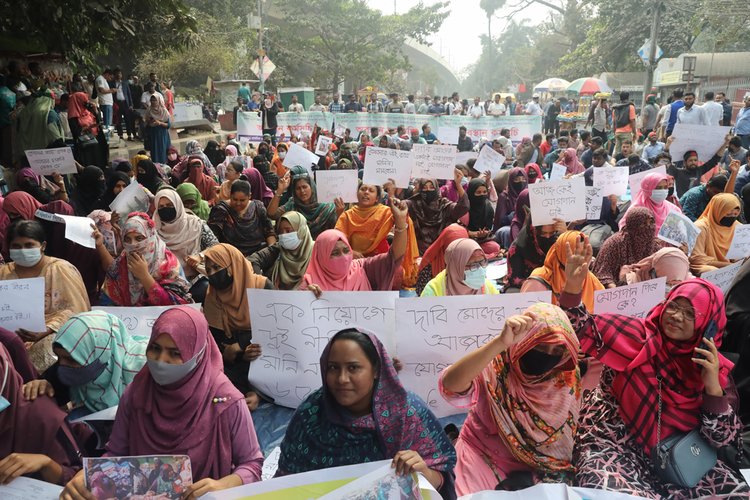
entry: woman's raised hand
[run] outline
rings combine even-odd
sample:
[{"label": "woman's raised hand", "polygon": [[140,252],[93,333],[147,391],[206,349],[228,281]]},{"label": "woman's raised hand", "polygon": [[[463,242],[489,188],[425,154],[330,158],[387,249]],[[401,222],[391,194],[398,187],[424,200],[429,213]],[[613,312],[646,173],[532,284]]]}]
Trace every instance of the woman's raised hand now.
[{"label": "woman's raised hand", "polygon": [[565,268],[566,282],[564,291],[576,295],[582,292],[584,282],[588,274],[590,265],[593,255],[593,250],[586,236],[582,233],[572,248],[569,242],[565,244],[566,261]]}]

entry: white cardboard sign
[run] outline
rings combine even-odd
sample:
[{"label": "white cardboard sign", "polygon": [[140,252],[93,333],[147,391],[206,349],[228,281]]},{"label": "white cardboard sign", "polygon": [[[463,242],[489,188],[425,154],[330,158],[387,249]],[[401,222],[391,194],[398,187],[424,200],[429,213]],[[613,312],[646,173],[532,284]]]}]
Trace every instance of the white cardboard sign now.
[{"label": "white cardboard sign", "polygon": [[727,259],[734,260],[741,259],[750,255],[750,224],[745,224],[736,226],[732,242],[726,256]]},{"label": "white cardboard sign", "polygon": [[390,180],[394,181],[397,188],[408,188],[411,177],[412,163],[412,152],[371,146],[367,147],[364,167],[363,180],[364,184],[377,185],[381,186]]},{"label": "white cardboard sign", "polygon": [[51,175],[55,173],[62,174],[60,175],[77,173],[77,169],[71,148],[67,147],[62,148],[42,149],[24,151],[29,162],[31,170],[40,175]]},{"label": "white cardboard sign", "polygon": [[639,318],[645,318],[651,309],[664,300],[666,288],[666,276],[654,279],[609,289],[595,291],[594,298],[594,314],[601,314],[610,313],[624,315]]},{"label": "white cardboard sign", "polygon": [[622,196],[626,194],[628,186],[629,172],[629,167],[593,167],[593,183],[594,187],[602,188],[602,196],[607,196],[611,195]]},{"label": "white cardboard sign", "polygon": [[416,178],[453,179],[456,162],[456,150],[454,146],[450,145],[430,145],[414,144],[412,148],[413,163],[411,177]]},{"label": "white cardboard sign", "polygon": [[325,202],[333,202],[335,198],[342,198],[345,203],[352,203],[357,202],[358,179],[358,171],[350,169],[336,169],[334,170],[319,170],[315,171],[318,201],[322,203]]},{"label": "white cardboard sign", "polygon": [[669,152],[672,157],[674,162],[683,161],[683,157],[685,152],[692,150],[696,151],[699,161],[704,162],[709,161],[722,145],[726,136],[732,128],[728,126],[711,126],[677,123],[674,128],[672,135],[675,138],[669,148]]},{"label": "white cardboard sign", "polygon": [[[99,310],[113,315],[119,318],[123,323],[131,336],[150,337],[152,332],[152,327],[160,315],[167,310],[176,307],[176,305],[170,306],[150,306],[138,307],[94,306],[91,310]],[[185,304],[197,311],[201,311],[201,304]]]},{"label": "white cardboard sign", "polygon": [[283,161],[283,165],[289,168],[299,165],[307,169],[310,174],[312,174],[312,166],[317,165],[320,158],[314,153],[308,150],[296,143],[292,143]]},{"label": "white cardboard sign", "polygon": [[112,211],[118,213],[122,224],[129,213],[138,211],[143,212],[147,212],[149,205],[149,198],[143,187],[137,181],[132,181],[129,185],[124,188],[110,204]]},{"label": "white cardboard sign", "polygon": [[532,220],[535,226],[555,223],[554,219],[558,218],[568,222],[587,218],[585,178],[581,176],[557,181],[528,184]]},{"label": "white cardboard sign", "polygon": [[480,151],[473,168],[482,173],[489,170],[491,173],[491,177],[494,177],[502,168],[505,162],[505,156],[495,151],[491,146],[491,144],[486,144]]},{"label": "white cardboard sign", "polygon": [[37,278],[6,280],[0,280],[0,327],[13,331],[23,329],[33,332],[43,332],[47,330],[45,322],[45,280],[42,276]]},{"label": "white cardboard sign", "polygon": [[719,268],[713,271],[703,273],[700,277],[714,284],[720,288],[725,295],[744,262],[740,261],[721,268]]}]

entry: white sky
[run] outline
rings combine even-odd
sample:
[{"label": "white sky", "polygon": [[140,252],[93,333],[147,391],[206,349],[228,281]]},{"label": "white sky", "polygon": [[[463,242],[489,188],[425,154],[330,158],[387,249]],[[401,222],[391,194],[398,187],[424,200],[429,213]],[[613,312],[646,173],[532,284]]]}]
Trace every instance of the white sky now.
[{"label": "white sky", "polygon": [[[432,43],[431,48],[442,55],[460,76],[464,68],[476,61],[481,51],[480,34],[485,34],[487,29],[487,22],[485,12],[479,7],[479,0],[449,0],[450,14],[444,22],[440,31],[429,39]],[[369,6],[380,10],[386,14],[393,14],[395,1],[397,11],[401,13],[418,4],[419,0],[366,0]],[[518,22],[525,18],[530,20],[531,25],[539,24],[549,14],[549,9],[537,4],[533,4],[522,12],[515,14],[513,19]],[[506,6],[496,12],[492,24],[493,38],[502,32],[507,23],[506,16],[514,10],[511,6],[516,4],[521,0],[507,0]],[[427,5],[436,4],[437,0],[422,0]]]}]

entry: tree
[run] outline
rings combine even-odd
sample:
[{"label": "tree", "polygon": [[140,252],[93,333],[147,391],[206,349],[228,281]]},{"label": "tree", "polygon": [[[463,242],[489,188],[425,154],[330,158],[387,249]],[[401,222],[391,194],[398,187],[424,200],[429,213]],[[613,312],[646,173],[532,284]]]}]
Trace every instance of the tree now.
[{"label": "tree", "polygon": [[485,13],[487,17],[487,21],[488,25],[487,30],[487,39],[492,43],[491,21],[496,11],[503,7],[505,3],[505,0],[480,0],[480,7]]}]

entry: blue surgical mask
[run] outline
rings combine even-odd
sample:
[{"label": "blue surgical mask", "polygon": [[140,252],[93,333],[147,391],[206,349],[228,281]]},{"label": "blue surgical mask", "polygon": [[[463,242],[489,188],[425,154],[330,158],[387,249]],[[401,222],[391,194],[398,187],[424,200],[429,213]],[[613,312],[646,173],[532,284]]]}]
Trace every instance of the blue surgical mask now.
[{"label": "blue surgical mask", "polygon": [[665,201],[667,199],[668,195],[668,189],[657,189],[653,190],[650,197],[653,202],[656,203],[661,203]]},{"label": "blue surgical mask", "polygon": [[75,387],[82,386],[97,379],[107,366],[99,359],[96,359],[91,363],[82,367],[58,366],[57,372],[60,382],[69,387]]},{"label": "blue surgical mask", "polygon": [[12,249],[9,250],[10,257],[16,264],[22,267],[33,267],[41,260],[42,256],[41,247],[33,247],[35,248]]},{"label": "blue surgical mask", "polygon": [[6,386],[9,372],[9,362],[6,358],[5,363],[5,372],[3,378],[3,383],[0,389],[0,413],[9,407],[10,407],[10,403],[2,394]]},{"label": "blue surgical mask", "polygon": [[296,231],[282,234],[279,235],[279,245],[284,249],[290,251],[294,251],[300,246],[301,242],[300,238],[298,236]]},{"label": "blue surgical mask", "polygon": [[463,283],[469,287],[475,290],[479,290],[485,285],[486,275],[486,270],[483,266],[473,270],[465,270],[465,278]]},{"label": "blue surgical mask", "polygon": [[169,385],[177,382],[181,380],[191,373],[195,369],[202,358],[206,348],[205,345],[192,359],[182,364],[170,364],[155,360],[147,359],[147,365],[152,377],[157,384],[163,386]]}]

